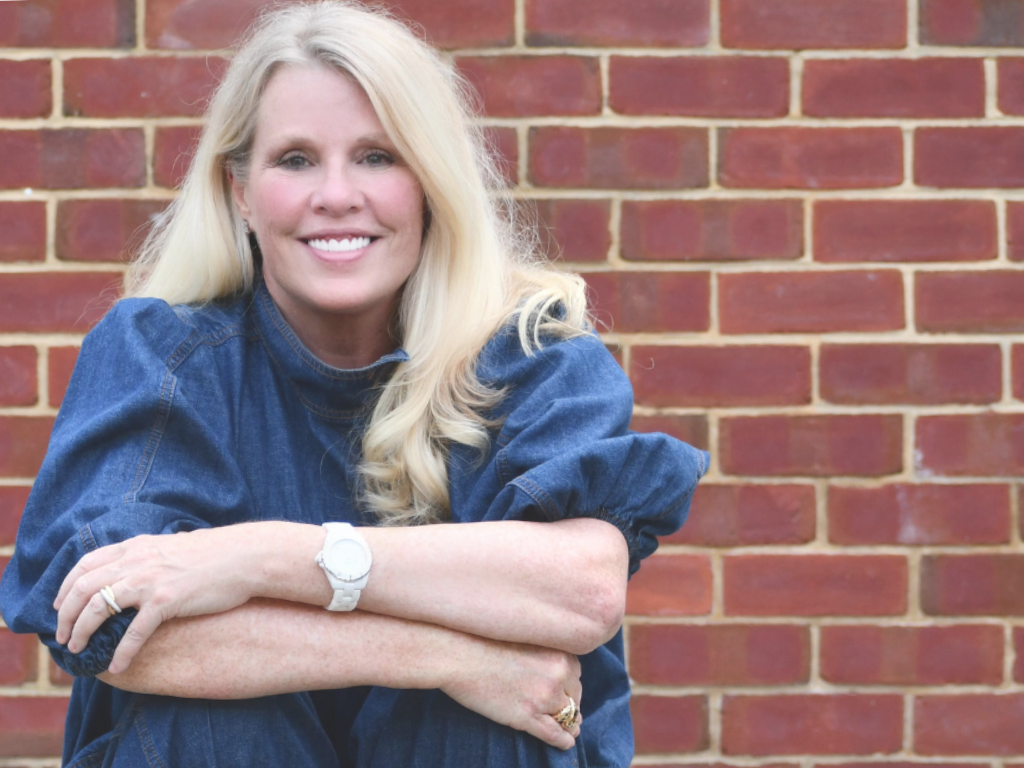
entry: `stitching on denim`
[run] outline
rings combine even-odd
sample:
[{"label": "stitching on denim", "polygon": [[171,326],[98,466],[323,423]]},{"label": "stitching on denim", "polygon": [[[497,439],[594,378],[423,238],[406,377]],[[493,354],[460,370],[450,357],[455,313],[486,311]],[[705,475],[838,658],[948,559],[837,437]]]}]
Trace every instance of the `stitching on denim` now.
[{"label": "stitching on denim", "polygon": [[510,466],[507,451],[503,447],[496,455],[496,466],[500,482],[504,485],[509,483],[512,479]]},{"label": "stitching on denim", "polygon": [[169,369],[165,375],[161,388],[159,403],[155,420],[148,439],[141,456],[132,485],[124,498],[125,503],[134,503],[146,480],[153,463],[169,417],[176,384],[176,379]]},{"label": "stitching on denim", "polygon": [[102,764],[106,756],[106,749],[87,756],[68,764],[64,768],[94,768]]},{"label": "stitching on denim", "polygon": [[525,492],[536,502],[549,519],[554,520],[562,516],[561,510],[548,495],[543,488],[528,478],[521,476],[510,482]]},{"label": "stitching on denim", "polygon": [[218,346],[234,338],[239,337],[251,339],[259,338],[251,334],[243,325],[234,324],[220,328],[216,334],[205,335],[195,331],[184,341],[183,341],[165,361],[165,365],[173,372],[184,363],[189,356],[198,348],[204,346]]},{"label": "stitching on denim", "polygon": [[86,523],[83,527],[79,529],[79,537],[87,552],[91,552],[99,547],[92,533],[90,523]]},{"label": "stitching on denim", "polygon": [[353,409],[332,409],[317,405],[306,398],[300,388],[291,378],[267,345],[264,345],[268,358],[293,390],[299,400],[305,408],[317,416],[332,421],[351,421],[359,418],[367,409],[363,408]]},{"label": "stitching on denim", "polygon": [[166,768],[157,751],[145,720],[144,713],[141,706],[137,706],[137,713],[134,724],[139,737],[143,752],[150,768]]}]

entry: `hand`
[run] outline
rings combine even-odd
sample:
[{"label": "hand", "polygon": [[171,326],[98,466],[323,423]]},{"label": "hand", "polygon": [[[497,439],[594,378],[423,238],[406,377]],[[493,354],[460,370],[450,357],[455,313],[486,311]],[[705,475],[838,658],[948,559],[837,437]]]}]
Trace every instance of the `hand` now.
[{"label": "hand", "polygon": [[446,694],[464,706],[498,723],[529,733],[550,745],[564,750],[571,749],[580,733],[581,717],[571,730],[563,729],[553,718],[567,705],[570,695],[579,707],[582,695],[581,670],[578,658],[565,652],[528,645],[500,642],[472,636],[466,636],[470,641],[470,651],[459,656],[459,670],[457,678],[440,687]]},{"label": "hand", "polygon": [[91,636],[109,616],[108,607],[99,591],[105,584],[110,586],[120,608],[134,607],[139,610],[116,649],[109,671],[116,674],[125,670],[145,642],[162,622],[172,618],[224,612],[243,604],[253,595],[244,575],[253,571],[251,562],[232,566],[226,557],[243,549],[239,534],[242,525],[232,528],[206,529],[166,535],[143,535],[96,550],[84,556],[64,580],[53,606],[59,611],[56,639],[76,654],[85,648]]}]

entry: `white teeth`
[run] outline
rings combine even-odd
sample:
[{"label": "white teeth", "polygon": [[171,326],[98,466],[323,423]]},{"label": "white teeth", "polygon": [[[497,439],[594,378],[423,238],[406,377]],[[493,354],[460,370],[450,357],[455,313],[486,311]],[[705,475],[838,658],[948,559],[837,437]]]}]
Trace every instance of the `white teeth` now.
[{"label": "white teeth", "polygon": [[339,240],[333,239],[313,239],[308,241],[309,245],[315,249],[330,252],[345,252],[352,251],[367,247],[372,240],[368,237],[358,237]]}]

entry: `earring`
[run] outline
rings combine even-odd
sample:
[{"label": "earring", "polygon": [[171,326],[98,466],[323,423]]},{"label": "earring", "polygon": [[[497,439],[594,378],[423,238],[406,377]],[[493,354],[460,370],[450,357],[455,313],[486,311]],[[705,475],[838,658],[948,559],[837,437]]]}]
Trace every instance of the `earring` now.
[{"label": "earring", "polygon": [[249,222],[247,220],[243,220],[243,224],[246,234],[248,234],[252,232]]}]

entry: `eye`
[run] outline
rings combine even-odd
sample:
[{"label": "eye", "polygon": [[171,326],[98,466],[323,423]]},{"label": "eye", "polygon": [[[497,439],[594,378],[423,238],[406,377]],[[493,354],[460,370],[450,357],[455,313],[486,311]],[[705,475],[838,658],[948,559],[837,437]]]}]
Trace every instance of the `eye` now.
[{"label": "eye", "polygon": [[378,149],[367,151],[362,157],[361,162],[371,167],[387,167],[393,165],[395,161],[394,157],[388,152]]},{"label": "eye", "polygon": [[285,155],[278,160],[276,166],[291,170],[300,170],[310,165],[309,160],[303,154],[297,153],[291,153]]}]

